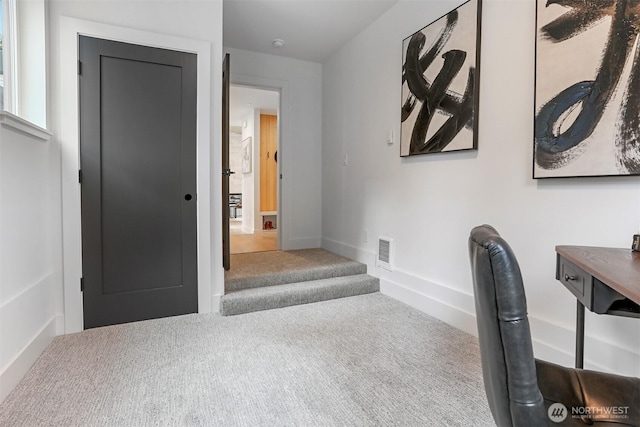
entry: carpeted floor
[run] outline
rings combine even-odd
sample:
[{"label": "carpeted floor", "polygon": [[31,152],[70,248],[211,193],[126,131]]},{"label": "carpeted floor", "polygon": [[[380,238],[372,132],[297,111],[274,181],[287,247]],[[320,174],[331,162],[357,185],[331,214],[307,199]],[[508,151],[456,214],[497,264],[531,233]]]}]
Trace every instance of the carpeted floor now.
[{"label": "carpeted floor", "polygon": [[337,255],[320,248],[287,251],[272,251],[231,255],[231,269],[225,272],[225,290],[228,291],[304,281],[321,279],[346,275],[366,273],[366,266],[350,259]]},{"label": "carpeted floor", "polygon": [[263,276],[284,271],[291,272],[326,267],[334,269],[343,264],[351,264],[356,262],[346,258],[332,253],[320,248],[314,249],[307,249],[287,251],[273,251],[245,254],[233,254],[231,258],[231,269],[225,273],[225,279],[234,279],[238,277]]},{"label": "carpeted floor", "polygon": [[19,385],[0,407],[0,426],[397,426],[493,426],[484,392],[477,339],[379,293],[365,295],[224,318],[216,314],[182,316],[100,328],[56,338]]}]

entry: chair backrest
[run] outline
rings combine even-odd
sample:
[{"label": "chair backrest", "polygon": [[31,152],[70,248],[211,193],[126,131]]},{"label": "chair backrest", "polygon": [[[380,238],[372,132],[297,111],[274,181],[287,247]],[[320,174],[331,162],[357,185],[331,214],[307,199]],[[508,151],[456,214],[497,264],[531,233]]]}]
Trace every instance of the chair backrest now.
[{"label": "chair backrest", "polygon": [[474,286],[475,304],[485,389],[492,414],[498,426],[547,425],[548,420],[542,396],[538,387],[522,277],[516,258],[509,245],[503,240],[495,229],[487,224],[473,228],[469,238],[469,253]]}]

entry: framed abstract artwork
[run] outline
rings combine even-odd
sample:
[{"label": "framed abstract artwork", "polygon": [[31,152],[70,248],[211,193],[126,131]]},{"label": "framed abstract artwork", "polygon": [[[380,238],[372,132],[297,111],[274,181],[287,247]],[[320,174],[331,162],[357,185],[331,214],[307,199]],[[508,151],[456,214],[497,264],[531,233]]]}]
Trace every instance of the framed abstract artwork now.
[{"label": "framed abstract artwork", "polygon": [[609,0],[587,1],[559,0],[537,0],[536,27],[536,64],[533,178],[640,175],[640,44],[638,33],[640,26],[640,0]]},{"label": "framed abstract artwork", "polygon": [[481,0],[470,0],[403,40],[402,90],[400,153],[401,157],[442,152],[477,149],[477,120],[478,114],[481,12]]},{"label": "framed abstract artwork", "polygon": [[252,170],[252,138],[247,136],[242,142],[242,173],[250,173]]}]

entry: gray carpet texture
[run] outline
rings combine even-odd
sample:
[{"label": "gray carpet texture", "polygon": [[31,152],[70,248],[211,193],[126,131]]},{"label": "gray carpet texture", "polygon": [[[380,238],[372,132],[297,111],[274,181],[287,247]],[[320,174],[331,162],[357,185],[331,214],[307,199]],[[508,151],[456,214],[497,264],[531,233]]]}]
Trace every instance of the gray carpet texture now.
[{"label": "gray carpet texture", "polygon": [[362,274],[288,284],[246,289],[231,292],[221,297],[221,314],[225,316],[241,314],[257,311],[286,307],[296,305],[347,297],[380,291],[379,279],[366,274]]},{"label": "gray carpet texture", "polygon": [[332,253],[321,248],[286,251],[271,251],[254,253],[236,254],[231,255],[231,269],[225,272],[225,292],[245,289],[284,284],[366,273],[366,265]]},{"label": "gray carpet texture", "polygon": [[378,293],[363,295],[228,317],[215,314],[197,314],[98,328],[55,338],[15,390],[0,407],[0,426],[383,426],[493,426],[484,391],[477,339],[404,304]]}]

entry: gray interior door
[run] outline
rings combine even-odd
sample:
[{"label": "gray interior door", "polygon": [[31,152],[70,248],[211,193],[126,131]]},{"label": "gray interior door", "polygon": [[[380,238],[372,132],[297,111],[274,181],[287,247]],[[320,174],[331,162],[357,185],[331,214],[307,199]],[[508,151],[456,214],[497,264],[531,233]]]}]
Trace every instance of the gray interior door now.
[{"label": "gray interior door", "polygon": [[84,324],[86,328],[197,312],[196,143],[196,89],[197,56],[192,54],[80,36],[79,43],[80,67],[80,126],[82,245]]},{"label": "gray interior door", "polygon": [[230,228],[229,187],[230,175],[236,172],[230,171],[229,155],[230,133],[229,115],[230,89],[230,55],[226,54],[223,60],[223,74],[222,83],[223,81],[222,96],[223,101],[222,110],[222,205],[223,251],[223,268],[228,271],[231,265],[230,244]]}]

